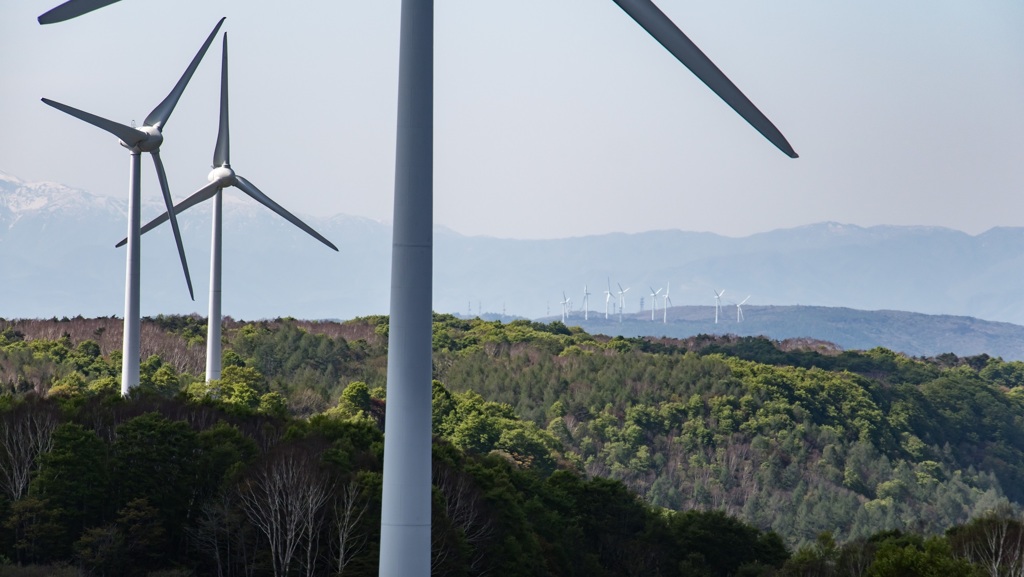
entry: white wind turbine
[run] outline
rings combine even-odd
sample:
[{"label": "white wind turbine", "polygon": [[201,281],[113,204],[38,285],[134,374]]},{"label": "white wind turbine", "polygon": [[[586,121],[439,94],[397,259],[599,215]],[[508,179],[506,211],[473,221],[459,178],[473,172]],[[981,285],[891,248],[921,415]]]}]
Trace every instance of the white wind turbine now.
[{"label": "white wind turbine", "polygon": [[589,293],[587,285],[585,283],[584,291],[584,295],[582,303],[583,303],[584,316],[584,320],[588,320],[589,298],[590,293]]},{"label": "white wind turbine", "polygon": [[611,278],[607,279],[608,284],[607,285],[607,290],[603,292],[606,296],[605,309],[605,318],[607,321],[609,314],[609,304],[611,299],[612,293],[610,285],[610,279]]},{"label": "white wind turbine", "polygon": [[667,324],[667,310],[671,304],[671,300],[669,295],[670,287],[670,283],[671,282],[667,283],[665,294],[663,296],[664,301],[663,304],[663,324]]},{"label": "white wind turbine", "polygon": [[748,295],[744,300],[736,304],[737,314],[737,322],[741,322],[744,319],[742,309],[742,305],[746,303],[749,299],[751,295]]},{"label": "white wind turbine", "polygon": [[662,290],[660,287],[656,292],[653,288],[654,287],[650,287],[651,291],[652,313],[652,321],[654,321],[657,307],[657,300]]},{"label": "white wind turbine", "polygon": [[563,290],[563,300],[559,302],[562,306],[562,320],[563,324],[566,322],[568,313],[568,308],[570,305],[570,299],[566,295]]},{"label": "white wind turbine", "polygon": [[725,291],[723,288],[721,291],[714,291],[716,296],[715,297],[715,324],[718,324],[719,314],[721,310],[721,298]]},{"label": "white wind turbine", "polygon": [[[401,6],[398,103],[391,292],[387,394],[389,409],[386,414],[379,576],[426,577],[430,569],[431,500],[432,286],[434,0],[403,0]],[[770,142],[791,158],[798,156],[778,129],[651,0],[612,0]],[[70,0],[55,10],[63,10],[53,23],[99,8],[117,0]]]},{"label": "white wind turbine", "polygon": [[623,317],[623,313],[625,306],[625,294],[630,288],[628,287],[623,289],[621,285],[617,283],[619,288],[618,297],[619,295],[619,320],[621,324]]},{"label": "white wind turbine", "polygon": [[[221,18],[170,93],[146,118],[141,127],[127,126],[45,98],[41,100],[48,105],[106,131],[119,138],[121,146],[128,149],[130,156],[129,177],[128,228],[126,264],[125,299],[121,391],[124,396],[139,383],[140,347],[140,280],[141,248],[140,244],[141,198],[141,154],[148,151],[153,159],[167,211],[173,206],[166,175],[159,151],[163,138],[162,132],[183,92],[225,19]],[[194,301],[194,295],[177,221],[172,217],[171,226],[190,296]]]},{"label": "white wind turbine", "polygon": [[[225,187],[233,186],[334,250],[338,250],[336,246],[299,219],[272,200],[246,179],[235,173],[230,164],[229,110],[228,103],[228,57],[227,34],[223,36],[219,130],[213,157],[213,169],[208,176],[209,183],[162,215],[151,221],[141,228],[141,233],[147,232],[181,212],[213,197],[211,248],[211,265],[207,344],[206,375],[207,382],[221,378],[221,316],[222,192]],[[127,241],[123,240],[116,246],[121,246]]]}]

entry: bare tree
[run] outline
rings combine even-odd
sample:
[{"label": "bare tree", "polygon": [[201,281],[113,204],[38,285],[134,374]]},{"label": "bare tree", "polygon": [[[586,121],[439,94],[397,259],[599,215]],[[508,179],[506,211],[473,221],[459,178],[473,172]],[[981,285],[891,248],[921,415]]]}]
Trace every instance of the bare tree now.
[{"label": "bare tree", "polygon": [[22,402],[18,402],[9,410],[0,413],[0,484],[13,503],[27,493],[30,477],[37,467],[37,458],[41,454],[49,451],[52,445],[52,433],[59,423],[57,412],[47,403],[37,398],[30,398]]},{"label": "bare tree", "polygon": [[1011,510],[1007,508],[994,511],[980,517],[961,529],[952,539],[955,554],[981,567],[992,577],[1024,577],[1024,524]]},{"label": "bare tree", "polygon": [[345,568],[362,549],[367,539],[366,533],[356,533],[360,521],[367,510],[369,504],[367,500],[361,498],[362,487],[356,478],[354,478],[342,488],[335,502],[334,511],[335,546],[334,557],[338,576],[343,575]]},{"label": "bare tree", "polygon": [[[463,540],[469,548],[470,554],[468,561],[470,571],[474,576],[487,574],[486,557],[483,546],[494,533],[494,527],[485,510],[485,504],[479,492],[468,475],[451,470],[444,466],[434,466],[434,484],[444,498],[445,513],[451,526],[460,532]],[[450,544],[447,540],[435,540],[432,557],[432,574],[438,569],[452,552]]]},{"label": "bare tree", "polygon": [[[291,445],[271,454],[244,479],[238,489],[241,507],[249,519],[267,538],[275,577],[284,577],[288,572],[297,551],[304,539],[315,538],[309,533],[319,525],[311,524],[309,516],[318,516],[330,492],[330,481],[320,467],[318,456],[303,447]],[[311,574],[313,559],[307,559],[307,574]]]}]

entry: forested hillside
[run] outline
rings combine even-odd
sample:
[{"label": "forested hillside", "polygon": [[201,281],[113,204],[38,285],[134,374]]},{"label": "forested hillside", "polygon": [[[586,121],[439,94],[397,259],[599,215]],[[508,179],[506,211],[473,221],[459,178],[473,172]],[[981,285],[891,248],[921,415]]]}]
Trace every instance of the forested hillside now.
[{"label": "forested hillside", "polygon": [[[972,540],[998,522],[1018,532],[1012,513],[1024,498],[1024,364],[986,356],[909,358],[882,349],[840,352],[822,342],[710,336],[683,340],[604,338],[556,323],[489,322],[436,315],[434,336],[435,558],[437,575],[906,575],[905,563],[937,568],[931,574],[971,574],[982,562]],[[140,574],[166,568],[188,575],[374,574],[388,323],[382,316],[337,323],[296,321],[226,322],[223,379],[203,383],[204,318],[157,317],[143,322],[142,386],[130,400],[118,398],[121,322],[115,318],[0,322],[0,485],[0,556],[20,564],[70,563],[98,574]],[[286,538],[260,516],[261,507],[280,486],[305,487],[302,504],[276,503],[298,519]],[[852,555],[862,561],[861,573],[845,570]]]}]

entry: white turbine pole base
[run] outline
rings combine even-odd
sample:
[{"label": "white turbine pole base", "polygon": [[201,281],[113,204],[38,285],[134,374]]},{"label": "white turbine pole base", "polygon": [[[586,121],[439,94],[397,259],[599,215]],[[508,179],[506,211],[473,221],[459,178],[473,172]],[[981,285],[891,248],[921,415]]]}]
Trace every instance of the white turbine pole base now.
[{"label": "white turbine pole base", "polygon": [[214,196],[212,219],[211,246],[210,291],[209,299],[207,345],[206,370],[206,379],[208,383],[221,378],[221,319],[221,265],[222,243],[222,190],[218,190]]},{"label": "white turbine pole base", "polygon": [[141,153],[137,150],[131,150],[130,154],[128,223],[125,291],[125,305],[123,339],[121,392],[122,396],[127,396],[132,388],[138,387],[140,380],[140,214],[140,183]]},{"label": "white turbine pole base", "polygon": [[402,0],[401,27],[390,319],[379,572],[380,577],[428,577],[430,573],[431,496],[432,296],[433,0]]}]

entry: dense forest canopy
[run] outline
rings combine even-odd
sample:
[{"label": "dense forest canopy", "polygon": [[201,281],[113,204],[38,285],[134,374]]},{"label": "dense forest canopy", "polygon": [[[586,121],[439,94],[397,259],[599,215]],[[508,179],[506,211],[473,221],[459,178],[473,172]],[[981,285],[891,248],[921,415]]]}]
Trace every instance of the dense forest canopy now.
[{"label": "dense forest canopy", "polygon": [[[1007,543],[1022,535],[1016,513],[1024,499],[1024,364],[986,356],[911,358],[885,350],[841,351],[822,342],[700,336],[684,340],[598,336],[558,323],[492,322],[434,315],[434,573],[440,575],[863,575],[950,574],[984,571],[980,543],[1000,527]],[[119,398],[120,319],[0,320],[0,563],[88,571],[94,574],[269,575],[375,575],[388,327],[386,316],[339,322],[225,320],[222,380],[204,383],[205,318],[160,316],[143,320],[141,386],[128,400]]]}]

